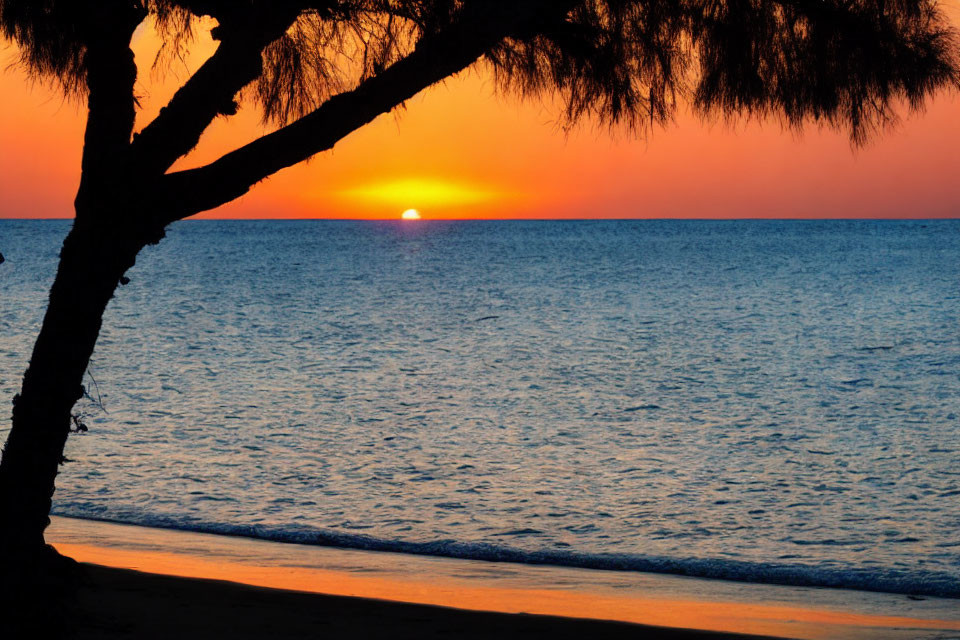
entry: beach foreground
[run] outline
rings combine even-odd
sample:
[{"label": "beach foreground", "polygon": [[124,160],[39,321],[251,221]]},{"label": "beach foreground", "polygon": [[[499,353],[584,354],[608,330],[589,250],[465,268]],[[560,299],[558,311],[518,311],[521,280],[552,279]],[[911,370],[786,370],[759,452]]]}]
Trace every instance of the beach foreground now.
[{"label": "beach foreground", "polygon": [[86,578],[75,600],[76,637],[309,637],[340,632],[359,637],[611,637],[666,638],[755,636],[817,640],[918,639],[954,639],[960,636],[960,607],[956,600],[833,589],[803,588],[709,580],[637,572],[603,571],[431,557],[271,542],[260,540],[55,517],[46,537],[61,552],[85,564]]},{"label": "beach foreground", "polygon": [[172,577],[84,564],[85,584],[80,590],[75,604],[77,613],[72,638],[304,638],[308,637],[401,638],[618,638],[718,639],[748,637],[739,635],[648,627],[624,623],[558,617],[471,611],[353,597],[332,596],[264,588],[219,581]]}]

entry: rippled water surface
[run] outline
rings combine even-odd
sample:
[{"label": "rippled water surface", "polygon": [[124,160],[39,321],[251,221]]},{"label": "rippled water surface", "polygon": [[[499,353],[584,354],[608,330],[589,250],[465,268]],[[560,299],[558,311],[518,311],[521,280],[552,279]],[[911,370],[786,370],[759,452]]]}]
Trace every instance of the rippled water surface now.
[{"label": "rippled water surface", "polygon": [[[308,222],[187,222],[174,225],[165,241],[146,250],[108,311],[87,384],[106,410],[82,403],[91,432],[70,439],[54,508],[59,514],[381,548],[677,571],[751,579],[778,572],[810,582],[960,595],[960,222]],[[67,222],[0,222],[0,397],[10,401],[28,359]]]}]

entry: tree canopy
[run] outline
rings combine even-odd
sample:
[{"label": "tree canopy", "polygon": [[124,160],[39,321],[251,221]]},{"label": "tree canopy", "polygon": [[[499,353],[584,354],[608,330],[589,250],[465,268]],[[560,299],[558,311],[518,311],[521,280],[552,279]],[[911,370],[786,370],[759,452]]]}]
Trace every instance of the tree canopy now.
[{"label": "tree canopy", "polygon": [[213,34],[227,63],[259,67],[217,107],[223,114],[233,114],[235,93],[260,106],[265,120],[284,125],[314,111],[333,95],[351,90],[435,40],[448,40],[464,30],[489,34],[481,59],[495,74],[502,88],[530,94],[557,93],[563,97],[568,121],[588,116],[641,127],[670,120],[680,100],[687,100],[703,114],[774,116],[793,127],[812,121],[847,128],[855,142],[862,142],[875,128],[889,122],[900,102],[916,108],[932,89],[958,83],[956,34],[932,0],[477,0],[96,0],[0,0],[0,30],[20,46],[24,63],[37,75],[57,80],[69,94],[84,93],[88,46],[119,25],[153,19],[166,44],[156,63],[163,67],[190,45],[200,17],[209,16],[218,21]]}]

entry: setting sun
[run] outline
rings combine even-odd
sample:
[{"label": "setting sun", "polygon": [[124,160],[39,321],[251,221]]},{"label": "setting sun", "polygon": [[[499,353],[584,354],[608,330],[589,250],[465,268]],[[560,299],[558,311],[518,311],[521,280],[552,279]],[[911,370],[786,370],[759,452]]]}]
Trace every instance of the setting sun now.
[{"label": "setting sun", "polygon": [[418,220],[422,218],[418,210],[414,209],[408,209],[402,213],[401,218],[404,220]]}]

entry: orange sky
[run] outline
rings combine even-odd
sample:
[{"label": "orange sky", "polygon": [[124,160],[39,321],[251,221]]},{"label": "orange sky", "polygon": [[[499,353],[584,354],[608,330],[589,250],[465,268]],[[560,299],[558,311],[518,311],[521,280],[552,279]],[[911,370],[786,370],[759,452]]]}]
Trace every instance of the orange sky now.
[{"label": "orange sky", "polygon": [[[864,217],[957,217],[960,211],[960,98],[942,95],[922,114],[909,117],[900,127],[858,151],[852,151],[846,135],[810,129],[801,138],[774,125],[709,126],[684,113],[674,125],[641,141],[622,131],[613,136],[588,124],[565,135],[548,107],[495,96],[488,78],[473,70],[411,99],[405,110],[381,118],[310,162],[284,171],[254,188],[246,197],[199,217],[242,218],[398,218],[403,210],[417,207],[425,218],[463,218]],[[83,121],[83,111],[43,86],[29,83],[22,71],[10,65],[17,53],[9,46],[0,55],[0,217],[69,217],[78,180]],[[200,164],[264,132],[252,107],[233,118],[219,120],[205,136],[198,151],[179,166]],[[152,81],[150,70],[157,38],[145,32],[134,43],[141,66],[139,90],[146,108],[137,126],[142,126],[187,74],[186,68],[160,82]],[[210,51],[210,42],[200,42],[199,51]]]}]

